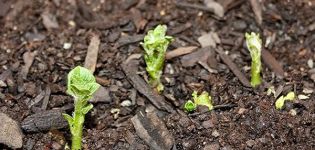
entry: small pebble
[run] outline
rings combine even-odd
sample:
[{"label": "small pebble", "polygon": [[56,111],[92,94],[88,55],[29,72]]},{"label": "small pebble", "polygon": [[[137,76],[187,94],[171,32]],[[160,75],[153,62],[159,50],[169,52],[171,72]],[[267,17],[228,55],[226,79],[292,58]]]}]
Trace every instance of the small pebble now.
[{"label": "small pebble", "polygon": [[124,100],[123,103],[122,101],[120,105],[123,107],[128,107],[132,105],[132,102],[129,100]]},{"label": "small pebble", "polygon": [[298,99],[303,100],[309,99],[309,96],[300,94],[299,96],[298,94]]},{"label": "small pebble", "polygon": [[216,130],[214,130],[211,135],[214,137],[219,137],[220,135],[218,131]]},{"label": "small pebble", "polygon": [[63,48],[66,49],[70,49],[72,45],[72,43],[64,43]]},{"label": "small pebble", "polygon": [[291,109],[289,112],[292,116],[296,116],[297,114],[296,110],[295,109]]},{"label": "small pebble", "polygon": [[309,68],[313,68],[314,66],[314,64],[313,59],[309,59],[307,62]]}]

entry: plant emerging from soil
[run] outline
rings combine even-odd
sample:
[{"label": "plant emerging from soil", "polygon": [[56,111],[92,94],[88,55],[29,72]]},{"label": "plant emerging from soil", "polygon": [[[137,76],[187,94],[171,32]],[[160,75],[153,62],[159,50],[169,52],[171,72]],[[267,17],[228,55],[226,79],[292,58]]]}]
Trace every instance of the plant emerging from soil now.
[{"label": "plant emerging from soil", "polygon": [[295,98],[295,93],[293,92],[289,92],[286,96],[282,96],[277,99],[275,103],[276,109],[281,110],[283,108],[285,101],[293,101]]},{"label": "plant emerging from soil", "polygon": [[156,88],[158,92],[163,91],[164,87],[160,80],[165,59],[166,49],[167,51],[168,46],[173,39],[171,36],[166,36],[167,25],[158,25],[154,30],[150,30],[144,38],[144,42],[142,43],[141,44],[144,50],[144,58],[147,66],[146,69],[150,77],[149,83],[150,83],[152,87]]},{"label": "plant emerging from soil", "polygon": [[81,148],[81,143],[83,126],[85,118],[85,116],[93,107],[93,105],[88,103],[88,99],[92,98],[92,94],[100,87],[100,85],[96,83],[96,81],[93,75],[88,69],[78,66],[71,70],[68,75],[67,88],[67,93],[74,97],[74,106],[75,106],[73,114],[71,116],[67,114],[63,114],[64,118],[67,120],[70,127],[70,131],[72,135],[72,145],[71,149],[74,150],[80,150]]},{"label": "plant emerging from soil", "polygon": [[262,41],[259,36],[260,35],[252,32],[250,33],[252,34],[246,33],[245,32],[246,44],[248,49],[250,53],[252,61],[251,64],[251,83],[252,87],[256,87],[257,85],[261,84],[261,78],[260,74],[261,70],[261,55]]},{"label": "plant emerging from soil", "polygon": [[192,112],[192,111],[196,110],[196,109],[198,105],[202,105],[208,107],[210,112],[213,108],[211,97],[210,95],[209,97],[209,93],[205,91],[203,92],[198,96],[197,92],[195,90],[192,94],[193,100],[194,101],[190,100],[189,100],[185,103],[184,107],[188,112]]}]

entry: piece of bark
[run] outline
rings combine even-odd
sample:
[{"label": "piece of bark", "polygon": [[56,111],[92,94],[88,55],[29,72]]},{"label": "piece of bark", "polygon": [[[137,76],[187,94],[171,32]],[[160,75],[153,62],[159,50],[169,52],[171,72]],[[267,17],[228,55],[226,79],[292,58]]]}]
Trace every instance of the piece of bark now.
[{"label": "piece of bark", "polygon": [[222,49],[222,47],[221,49],[220,47],[215,49],[216,51],[219,55],[222,60],[230,69],[234,74],[240,81],[243,85],[247,87],[251,87],[251,85],[249,81],[246,77],[239,69],[237,66],[231,59],[228,55],[226,55]]},{"label": "piece of bark", "polygon": [[198,47],[194,46],[189,46],[185,47],[180,47],[176,49],[169,51],[166,53],[166,57],[164,58],[168,59],[172,59],[172,58],[188,54],[195,51]]},{"label": "piece of bark", "polygon": [[250,1],[252,8],[253,11],[255,15],[255,19],[258,24],[261,25],[262,23],[263,18],[262,17],[262,9],[261,5],[263,5],[257,0],[250,0]]},{"label": "piece of bark", "polygon": [[144,37],[144,35],[140,34],[139,35],[127,36],[121,36],[117,42],[117,43],[116,47],[119,48],[126,45],[142,41]]},{"label": "piece of bark", "polygon": [[208,46],[209,47],[205,47],[198,50],[192,53],[186,55],[181,58],[181,62],[184,67],[189,67],[193,66],[200,61],[207,62],[207,60],[209,56],[214,54],[215,53],[213,49]]},{"label": "piece of bark", "polygon": [[126,63],[126,62],[121,65],[121,66],[123,70],[130,82],[137,91],[143,95],[146,96],[149,101],[156,107],[161,110],[164,110],[168,112],[174,112],[173,108],[165,101],[164,97],[163,97],[155,92],[137,73],[137,62],[136,64],[135,60],[130,60],[130,61]]},{"label": "piece of bark", "polygon": [[87,54],[85,60],[84,67],[88,69],[93,73],[94,73],[97,61],[98,51],[99,51],[100,39],[98,35],[94,35],[91,39],[91,41],[88,47]]},{"label": "piece of bark", "polygon": [[63,111],[59,109],[53,109],[55,110],[51,110],[45,111],[31,115],[24,119],[21,124],[22,129],[27,132],[37,132],[48,131],[52,129],[61,129],[67,127],[68,125],[67,121],[64,119],[62,115]]},{"label": "piece of bark", "polygon": [[275,72],[275,73],[279,78],[283,78],[284,74],[284,71],[282,67],[279,63],[272,55],[269,51],[262,49],[261,54],[262,52],[262,58],[264,62],[271,70]]},{"label": "piece of bark", "polygon": [[51,92],[50,86],[49,85],[46,87],[45,94],[43,101],[41,109],[42,107],[42,110],[46,110],[47,109],[47,105],[48,105]]},{"label": "piece of bark", "polygon": [[174,143],[174,138],[171,134],[167,129],[164,122],[157,116],[155,111],[149,112],[146,113],[144,110],[140,110],[131,120],[138,136],[143,140],[145,141],[147,145],[149,145],[151,149],[158,150],[170,150],[172,147]]},{"label": "piece of bark", "polygon": [[192,25],[190,22],[186,22],[188,23],[182,24],[181,25],[169,30],[167,33],[169,35],[174,35],[182,32],[190,28]]}]

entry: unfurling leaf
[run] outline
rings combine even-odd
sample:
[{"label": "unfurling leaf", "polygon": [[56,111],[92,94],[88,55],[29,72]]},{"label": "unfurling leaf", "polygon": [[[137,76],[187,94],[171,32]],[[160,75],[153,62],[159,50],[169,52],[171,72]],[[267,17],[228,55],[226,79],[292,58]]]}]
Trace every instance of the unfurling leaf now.
[{"label": "unfurling leaf", "polygon": [[96,83],[95,77],[93,75],[89,70],[83,67],[82,67],[79,66],[70,71],[70,72],[68,75],[67,93],[79,99],[87,99],[91,98],[92,94],[100,87],[100,85]]},{"label": "unfurling leaf", "polygon": [[163,86],[160,80],[165,59],[166,49],[167,51],[168,46],[173,39],[171,36],[166,36],[167,25],[158,25],[154,30],[150,30],[144,38],[144,42],[139,44],[143,45],[142,46],[144,50],[144,58],[147,66],[146,69],[150,77],[150,83],[153,87],[158,89],[158,91],[162,91],[163,90]]}]

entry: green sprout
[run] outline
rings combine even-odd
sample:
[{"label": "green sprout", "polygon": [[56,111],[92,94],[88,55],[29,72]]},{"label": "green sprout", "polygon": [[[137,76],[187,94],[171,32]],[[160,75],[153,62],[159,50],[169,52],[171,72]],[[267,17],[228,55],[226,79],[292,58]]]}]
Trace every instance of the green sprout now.
[{"label": "green sprout", "polygon": [[93,105],[88,103],[88,101],[100,86],[101,85],[97,84],[95,79],[93,75],[88,69],[78,66],[71,70],[68,75],[67,88],[67,93],[74,97],[74,106],[75,106],[73,114],[71,116],[67,114],[63,114],[64,117],[68,122],[72,136],[72,144],[71,149],[74,150],[80,150],[81,148],[81,143],[83,126],[85,118],[85,116],[93,107]]},{"label": "green sprout", "polygon": [[261,55],[262,41],[259,36],[260,35],[252,32],[250,33],[252,34],[246,33],[245,32],[246,42],[247,48],[248,48],[252,59],[251,66],[251,83],[252,87],[256,87],[257,85],[261,84],[261,79],[260,75],[261,69]]},{"label": "green sprout", "polygon": [[144,38],[144,42],[139,44],[143,45],[142,46],[144,50],[144,58],[147,66],[146,69],[150,77],[149,84],[150,82],[151,86],[157,89],[158,92],[163,91],[164,87],[160,80],[164,63],[166,51],[168,47],[168,46],[173,39],[171,36],[166,36],[167,25],[158,25],[154,30],[150,30]]},{"label": "green sprout", "polygon": [[192,93],[193,101],[189,100],[185,103],[184,107],[188,112],[192,112],[192,111],[196,110],[197,106],[200,105],[207,106],[209,109],[210,112],[213,108],[211,97],[210,95],[209,97],[209,93],[205,91],[201,93],[202,94],[198,96],[197,92],[195,91]]},{"label": "green sprout", "polygon": [[282,96],[277,99],[275,103],[276,109],[281,110],[283,108],[285,101],[293,101],[295,98],[295,93],[293,92],[289,92],[286,96]]}]

